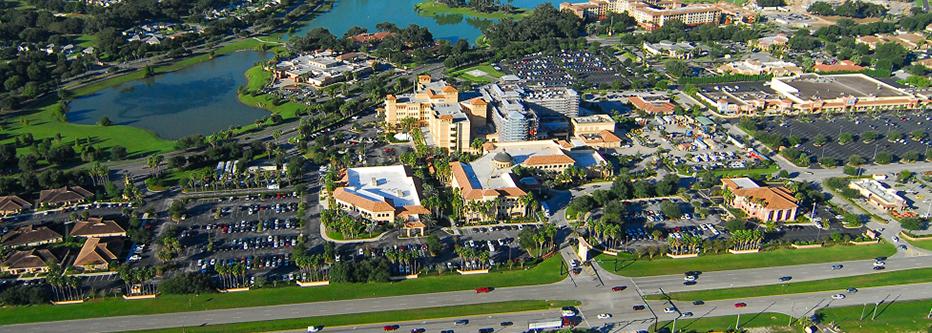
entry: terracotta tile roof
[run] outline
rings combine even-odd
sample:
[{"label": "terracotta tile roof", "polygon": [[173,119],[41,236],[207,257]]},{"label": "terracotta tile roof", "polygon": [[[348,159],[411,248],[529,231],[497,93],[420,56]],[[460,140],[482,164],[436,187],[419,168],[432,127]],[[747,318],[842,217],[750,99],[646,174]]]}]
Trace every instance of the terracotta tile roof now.
[{"label": "terracotta tile roof", "polygon": [[87,239],[75,259],[73,266],[103,265],[112,261],[119,259],[117,253],[123,242],[118,238],[112,238],[104,239],[92,237]]},{"label": "terracotta tile roof", "polygon": [[60,188],[44,190],[40,191],[39,202],[45,204],[58,204],[82,201],[93,196],[93,194],[80,186],[73,186],[69,187],[68,186]]},{"label": "terracotta tile roof", "polygon": [[765,207],[769,209],[791,209],[798,208],[797,201],[790,191],[783,187],[760,187],[758,188],[753,188],[739,189],[734,191],[736,196],[742,196],[751,198],[751,200],[762,200],[766,205]]},{"label": "terracotta tile roof", "polygon": [[607,130],[604,130],[598,133],[601,135],[603,141],[606,142],[621,142],[621,139],[613,133]]},{"label": "terracotta tile roof", "polygon": [[17,251],[12,254],[0,265],[7,269],[40,269],[46,267],[51,264],[59,263],[60,259],[47,249],[32,249],[25,251]]},{"label": "terracotta tile roof", "polygon": [[17,247],[35,243],[54,242],[62,239],[62,235],[44,226],[35,227],[31,225],[27,225],[13,230],[4,235],[0,240],[3,245],[10,247]]},{"label": "terracotta tile roof", "polygon": [[351,40],[358,43],[369,43],[382,40],[392,35],[392,32],[377,32],[375,33],[361,33],[350,37]]},{"label": "terracotta tile roof", "polygon": [[864,67],[857,65],[853,61],[849,60],[844,60],[834,64],[830,64],[818,63],[813,66],[813,69],[818,72],[831,72],[852,71],[852,72],[864,70]]},{"label": "terracotta tile roof", "polygon": [[371,212],[387,212],[396,210],[391,204],[383,201],[377,201],[369,199],[346,190],[343,186],[335,189],[333,195],[335,199],[342,201],[361,209]]},{"label": "terracotta tile roof", "polygon": [[653,103],[649,102],[645,100],[639,96],[631,96],[627,98],[635,107],[646,112],[652,113],[656,113],[669,114],[674,112],[675,105],[669,102]]},{"label": "terracotta tile roof", "polygon": [[409,221],[404,223],[404,228],[408,229],[421,228],[426,228],[425,224],[419,221]]},{"label": "terracotta tile roof", "polygon": [[441,90],[444,92],[449,93],[453,93],[458,91],[456,88],[450,85],[445,85]]},{"label": "terracotta tile roof", "polygon": [[9,196],[0,196],[0,212],[15,212],[32,207],[32,205],[27,201],[15,195]]},{"label": "terracotta tile roof", "polygon": [[533,166],[545,165],[564,164],[572,164],[576,162],[570,156],[562,155],[533,155],[526,159],[522,164]]},{"label": "terracotta tile roof", "polygon": [[89,218],[83,221],[77,221],[71,231],[71,236],[82,237],[102,237],[118,235],[126,236],[126,231],[113,220],[104,220],[101,218],[98,217],[94,218]]},{"label": "terracotta tile roof", "polygon": [[386,100],[395,100],[397,99],[394,95],[390,94],[389,94],[386,96]]},{"label": "terracotta tile roof", "polygon": [[521,189],[517,187],[507,187],[505,188],[501,188],[497,190],[503,195],[511,197],[520,197],[526,195],[526,192]]}]

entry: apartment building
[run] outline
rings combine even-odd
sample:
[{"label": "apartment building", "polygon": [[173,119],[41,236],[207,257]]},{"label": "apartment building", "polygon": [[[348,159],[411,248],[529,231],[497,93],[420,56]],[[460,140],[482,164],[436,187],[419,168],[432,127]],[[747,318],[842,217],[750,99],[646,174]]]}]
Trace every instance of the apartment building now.
[{"label": "apartment building", "polygon": [[697,25],[720,22],[723,11],[718,5],[692,4],[684,5],[677,1],[631,0],[592,0],[584,3],[560,3],[560,9],[569,11],[585,20],[600,19],[610,12],[619,13],[626,13],[635,19],[642,28],[649,30],[658,29],[668,22],[673,21],[679,21],[689,25]]},{"label": "apartment building", "polygon": [[772,221],[777,222],[794,221],[798,210],[797,200],[787,188],[780,186],[760,186],[749,178],[727,178],[722,180],[724,195],[728,204],[745,212],[751,218],[755,218],[764,222]]},{"label": "apartment building", "polygon": [[472,124],[476,121],[477,127],[483,127],[488,116],[488,103],[480,98],[461,101],[458,89],[441,80],[435,81],[428,75],[420,75],[417,79],[414,94],[386,95],[384,110],[385,122],[390,127],[398,127],[406,119],[414,119],[419,126],[427,127],[429,133],[425,133],[431,144],[449,151],[462,151],[470,149],[473,128]]}]

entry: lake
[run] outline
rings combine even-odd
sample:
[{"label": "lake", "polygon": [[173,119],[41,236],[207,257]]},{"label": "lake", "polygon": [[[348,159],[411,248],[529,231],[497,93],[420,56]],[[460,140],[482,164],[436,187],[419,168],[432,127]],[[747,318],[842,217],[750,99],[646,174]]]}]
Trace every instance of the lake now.
[{"label": "lake", "polygon": [[[210,134],[226,129],[252,123],[256,120],[268,116],[269,112],[241,104],[237,97],[237,88],[246,82],[244,71],[266,56],[257,52],[245,51],[224,56],[177,71],[142,80],[133,81],[72,100],[67,121],[84,124],[94,124],[106,116],[115,124],[132,126],[150,130],[161,138],[176,139],[197,134]],[[414,9],[419,0],[337,0],[332,9],[311,20],[295,33],[301,35],[315,28],[323,26],[339,37],[353,26],[363,26],[374,32],[376,24],[387,21],[402,27],[415,24],[427,27],[436,39],[456,40],[461,38],[472,42],[481,34],[480,27],[484,22],[456,15],[433,17],[418,16]],[[560,0],[512,0],[511,5],[518,7],[531,8],[544,3],[558,4]]]},{"label": "lake", "polygon": [[152,78],[133,81],[72,100],[67,117],[70,122],[85,124],[94,124],[104,117],[108,117],[114,124],[138,127],[150,130],[161,138],[176,139],[196,134],[210,134],[229,128],[251,123],[270,115],[268,111],[247,106],[238,101],[237,89],[247,81],[243,73],[258,61],[265,59],[266,55],[252,51],[244,51],[230,54],[174,72],[158,75]]},{"label": "lake", "polygon": [[[402,28],[415,24],[426,27],[430,30],[435,39],[444,39],[454,41],[458,39],[464,39],[470,42],[475,41],[481,34],[479,21],[483,21],[457,15],[447,15],[439,17],[433,17],[419,16],[415,11],[415,6],[422,0],[337,0],[331,10],[312,20],[295,33],[302,36],[312,29],[322,27],[327,29],[336,36],[341,36],[353,26],[365,27],[371,32],[375,31],[376,24],[384,22],[390,22]],[[563,0],[514,0],[507,2],[516,7],[532,8],[544,3],[550,3],[557,7]]]}]

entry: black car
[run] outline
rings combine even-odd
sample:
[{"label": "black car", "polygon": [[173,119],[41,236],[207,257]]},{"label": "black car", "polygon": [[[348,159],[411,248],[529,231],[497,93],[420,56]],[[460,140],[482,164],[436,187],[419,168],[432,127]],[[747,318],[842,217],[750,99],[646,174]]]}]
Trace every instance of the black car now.
[{"label": "black car", "polygon": [[694,281],[685,281],[684,280],[683,285],[689,286],[694,285],[698,282]]},{"label": "black car", "polygon": [[644,310],[645,309],[645,305],[635,305],[631,308],[636,311]]},{"label": "black car", "polygon": [[703,305],[704,303],[704,301],[700,300],[695,300],[691,303],[694,305]]},{"label": "black car", "polygon": [[885,268],[885,266],[875,266],[874,265],[873,270],[884,270]]},{"label": "black car", "polygon": [[480,333],[493,333],[495,330],[492,328],[482,328],[477,331]]},{"label": "black car", "polygon": [[783,276],[778,279],[782,282],[790,281],[793,278],[790,276]]},{"label": "black car", "polygon": [[503,321],[505,322],[501,322],[500,325],[504,327],[511,326],[513,325],[513,322],[509,321]]}]

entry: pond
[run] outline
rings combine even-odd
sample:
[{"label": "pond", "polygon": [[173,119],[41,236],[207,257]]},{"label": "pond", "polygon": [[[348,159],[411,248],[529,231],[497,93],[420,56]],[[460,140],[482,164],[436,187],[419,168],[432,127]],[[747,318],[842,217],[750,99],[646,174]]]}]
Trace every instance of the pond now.
[{"label": "pond", "polygon": [[[384,22],[391,22],[401,28],[414,24],[429,28],[435,39],[457,40],[461,38],[473,43],[481,34],[481,26],[490,21],[454,15],[446,15],[435,17],[419,16],[415,10],[415,6],[422,0],[337,0],[332,9],[309,22],[295,33],[302,36],[312,29],[322,27],[327,29],[336,36],[341,36],[353,26],[360,26],[366,28],[371,32],[376,30],[376,24]],[[514,0],[508,1],[512,6],[524,8],[532,8],[545,3],[550,3],[557,7],[564,0]]]},{"label": "pond", "polygon": [[269,115],[268,111],[247,106],[239,102],[237,96],[237,88],[246,83],[244,72],[258,61],[266,58],[265,54],[252,51],[244,51],[230,54],[174,72],[158,75],[152,78],[133,81],[99,91],[93,94],[77,98],[71,102],[67,117],[70,122],[85,124],[94,124],[104,117],[108,117],[113,124],[133,126],[150,130],[161,138],[176,139],[196,134],[211,134],[228,128],[252,123]]}]

